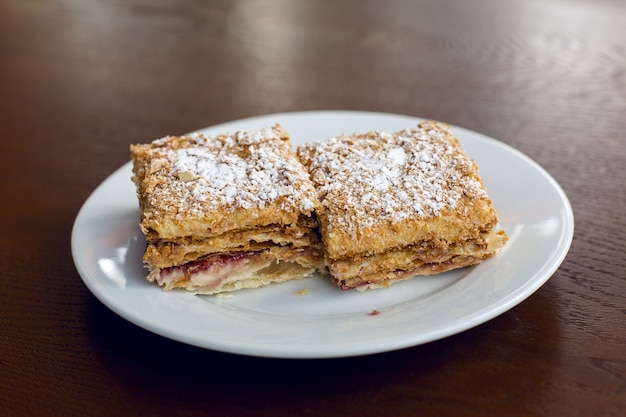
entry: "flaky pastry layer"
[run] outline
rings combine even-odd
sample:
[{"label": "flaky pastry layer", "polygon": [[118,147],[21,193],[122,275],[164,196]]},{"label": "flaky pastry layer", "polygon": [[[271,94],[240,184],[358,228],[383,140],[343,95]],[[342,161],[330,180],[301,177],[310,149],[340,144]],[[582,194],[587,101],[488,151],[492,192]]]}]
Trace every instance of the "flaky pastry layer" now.
[{"label": "flaky pastry layer", "polygon": [[345,289],[368,289],[388,286],[392,283],[418,275],[430,275],[477,264],[495,255],[506,243],[507,237],[503,230],[493,232],[481,242],[471,241],[456,245],[447,249],[430,249],[426,247],[415,248],[411,247],[394,249],[380,255],[333,262],[328,265],[335,284]]},{"label": "flaky pastry layer", "polygon": [[[253,233],[255,239],[246,238],[234,239],[231,234],[203,240],[192,240],[181,242],[172,242],[168,241],[152,243],[148,243],[143,260],[149,265],[162,268],[178,265],[197,260],[209,254],[236,251],[254,251],[274,247],[313,248],[321,250],[321,245],[316,233],[309,231],[308,233],[297,237],[287,236],[278,232],[258,234],[260,233]],[[246,235],[246,233],[236,233],[241,234]]]}]

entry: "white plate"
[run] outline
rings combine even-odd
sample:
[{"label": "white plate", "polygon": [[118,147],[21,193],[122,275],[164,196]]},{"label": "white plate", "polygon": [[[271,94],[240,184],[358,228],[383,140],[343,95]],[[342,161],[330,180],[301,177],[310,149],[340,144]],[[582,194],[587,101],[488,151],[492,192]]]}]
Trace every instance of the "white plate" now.
[{"label": "white plate", "polygon": [[[100,301],[122,317],[152,332],[184,343],[215,350],[255,356],[291,358],[325,358],[370,354],[413,346],[455,334],[483,323],[510,309],[528,297],[550,278],[566,256],[573,236],[574,223],[572,209],[564,192],[549,174],[527,157],[509,146],[478,133],[452,126],[467,152],[478,163],[483,179],[510,240],[503,252],[477,266],[430,277],[419,277],[393,285],[389,288],[361,293],[353,291],[343,292],[316,276],[258,289],[241,291],[228,298],[197,296],[178,291],[166,292],[145,281],[141,258],[146,243],[138,227],[139,211],[131,176],[131,164],[127,163],[105,180],[87,200],[77,216],[72,233],[72,252],[77,269],[85,284]],[[391,114],[338,111],[321,111],[269,115],[230,122],[201,130],[210,134],[263,127],[278,122],[291,134],[294,145],[340,134],[376,130],[395,131],[416,125],[421,119]]]}]

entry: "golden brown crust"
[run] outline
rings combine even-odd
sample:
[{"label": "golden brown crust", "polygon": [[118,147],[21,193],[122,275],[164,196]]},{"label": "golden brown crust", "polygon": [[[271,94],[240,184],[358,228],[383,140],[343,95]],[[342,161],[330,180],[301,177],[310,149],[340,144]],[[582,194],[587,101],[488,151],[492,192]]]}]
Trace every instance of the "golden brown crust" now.
[{"label": "golden brown crust", "polygon": [[292,151],[288,134],[278,125],[256,131],[243,131],[209,137],[199,134],[177,137],[166,137],[150,143],[130,146],[133,163],[133,180],[137,187],[137,194],[142,211],[141,229],[149,238],[155,235],[162,239],[171,239],[183,236],[206,237],[218,236],[228,231],[251,228],[273,224],[286,225],[296,223],[301,215],[312,217],[318,203],[307,174]]},{"label": "golden brown crust", "polygon": [[408,129],[391,134],[380,132],[341,136],[302,146],[298,150],[298,156],[308,169],[321,203],[318,216],[326,261],[336,282],[351,282],[347,287],[357,287],[356,283],[392,282],[409,271],[415,275],[473,264],[495,253],[506,242],[506,234],[494,232],[498,222],[497,215],[487,194],[476,164],[467,156],[447,125],[434,122],[424,122],[414,129]]}]

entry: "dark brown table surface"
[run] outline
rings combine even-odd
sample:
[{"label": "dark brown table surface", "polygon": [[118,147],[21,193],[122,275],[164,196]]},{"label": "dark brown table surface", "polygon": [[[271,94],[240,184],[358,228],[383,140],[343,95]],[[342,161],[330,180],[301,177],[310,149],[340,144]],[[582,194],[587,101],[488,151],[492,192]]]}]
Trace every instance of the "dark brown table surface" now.
[{"label": "dark brown table surface", "polygon": [[[115,416],[159,415],[350,416],[457,415],[626,416],[626,3],[618,0],[474,1],[336,1],[46,0],[0,0],[0,220],[1,289],[0,294],[0,414],[13,416],[90,415]],[[550,280],[521,304],[485,324],[444,339],[403,350],[360,357],[319,360],[264,359],[204,350],[160,337],[122,319],[99,302],[85,286],[75,268],[70,249],[72,224],[83,202],[108,175],[129,160],[128,145],[249,116],[316,109],[370,110],[432,118],[481,132],[517,148],[544,167],[559,182],[571,201],[577,223],[570,253]]]}]

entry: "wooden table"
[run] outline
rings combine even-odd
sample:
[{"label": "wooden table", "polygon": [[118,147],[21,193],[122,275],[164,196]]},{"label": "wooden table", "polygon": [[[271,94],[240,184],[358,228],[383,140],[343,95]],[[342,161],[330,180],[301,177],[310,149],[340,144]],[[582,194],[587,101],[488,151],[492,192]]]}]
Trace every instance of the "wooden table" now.
[{"label": "wooden table", "polygon": [[[0,0],[0,196],[2,289],[0,296],[0,414],[12,416],[125,415],[372,416],[378,415],[623,416],[626,407],[626,5],[620,0],[472,1],[240,1],[142,0],[120,1]],[[71,228],[82,203],[105,178],[129,159],[128,145],[249,116],[315,109],[367,110],[411,115],[440,120],[481,132],[519,149],[546,169],[562,186],[573,206],[577,226],[569,255],[550,280],[524,302],[485,324],[444,339],[398,351],[358,357],[321,360],[263,359],[204,350],[160,337],[122,319],[99,302],[84,285],[74,265],[70,248]]]}]

